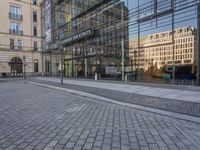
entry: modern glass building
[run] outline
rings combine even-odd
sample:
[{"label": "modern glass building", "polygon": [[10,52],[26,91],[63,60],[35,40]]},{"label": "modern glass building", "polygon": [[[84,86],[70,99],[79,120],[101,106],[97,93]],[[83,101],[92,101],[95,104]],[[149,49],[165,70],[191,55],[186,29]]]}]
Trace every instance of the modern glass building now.
[{"label": "modern glass building", "polygon": [[53,40],[56,41],[61,41],[66,50],[65,55],[64,71],[66,77],[81,77],[92,78],[95,76],[95,72],[100,77],[114,77],[116,78],[122,76],[129,64],[129,55],[128,50],[129,45],[128,26],[126,25],[128,20],[128,10],[126,6],[125,8],[125,3],[118,0],[107,0],[103,1],[95,0],[74,0],[68,1],[64,0],[62,1],[55,1],[54,5],[55,7],[54,21]]},{"label": "modern glass building", "polygon": [[[47,70],[58,75],[61,68],[60,61],[60,50],[58,47],[59,43],[62,43],[65,57],[64,66],[65,77],[75,77],[94,78],[95,74],[104,78],[124,79],[125,75],[130,75],[130,81],[161,82],[165,80],[169,83],[185,83],[181,81],[187,80],[190,85],[194,83],[198,77],[200,80],[199,49],[199,30],[200,26],[198,20],[200,17],[200,5],[197,0],[133,0],[43,0],[51,2],[51,13],[50,21],[46,24],[51,24],[51,32],[45,29],[46,39],[51,39],[50,42],[46,42],[47,51],[45,56],[47,61]],[[46,16],[44,19],[48,20]]]}]

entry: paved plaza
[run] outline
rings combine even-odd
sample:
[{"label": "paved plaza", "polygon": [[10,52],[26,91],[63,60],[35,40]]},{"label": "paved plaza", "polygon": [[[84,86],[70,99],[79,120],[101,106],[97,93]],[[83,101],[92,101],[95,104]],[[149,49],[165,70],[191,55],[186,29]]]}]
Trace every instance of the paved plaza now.
[{"label": "paved plaza", "polygon": [[[137,83],[129,84],[131,83],[118,82],[114,82],[109,83],[109,81],[101,81],[73,79],[69,79],[65,78],[63,88],[71,89],[85,92],[104,97],[113,99],[122,102],[134,104],[147,107],[159,109],[171,112],[174,112],[182,114],[187,114],[187,115],[200,117],[200,101],[198,100],[200,97],[200,90],[198,87],[188,86],[171,86],[174,88],[167,87],[166,89],[166,85],[160,86],[162,85],[153,84],[141,85],[137,85]],[[60,78],[41,78],[32,78],[28,81],[33,81],[38,83],[60,87]],[[178,96],[185,97],[185,99],[177,99]],[[173,89],[176,87],[181,89]],[[191,90],[185,90],[189,88]]]},{"label": "paved plaza", "polygon": [[[85,86],[96,88],[118,91],[135,94],[150,96],[162,98],[172,99],[175,100],[184,101],[195,102],[200,103],[200,89],[199,87],[198,91],[182,90],[168,88],[164,88],[148,86],[137,85],[119,84],[112,83],[100,82],[87,81],[73,80],[65,79],[65,83],[68,84],[74,85]],[[60,79],[58,78],[43,78],[39,77],[35,79],[37,79],[47,81],[60,82]],[[192,86],[189,87],[192,88]]]},{"label": "paved plaza", "polygon": [[45,150],[72,149],[76,150],[81,149],[92,149],[107,150],[111,149],[116,150],[168,150],[200,150],[200,125],[196,123],[152,113],[138,110],[132,108],[100,101],[95,99],[83,97],[55,90],[29,84],[22,81],[13,81],[11,82],[0,82],[0,149],[14,149],[12,150],[25,149],[29,150],[33,149],[38,150],[44,149]]}]

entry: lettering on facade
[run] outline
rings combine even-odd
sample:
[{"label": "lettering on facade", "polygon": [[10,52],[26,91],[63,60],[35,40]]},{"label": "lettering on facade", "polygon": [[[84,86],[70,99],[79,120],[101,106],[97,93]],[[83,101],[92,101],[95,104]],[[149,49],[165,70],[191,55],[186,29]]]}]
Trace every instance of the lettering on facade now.
[{"label": "lettering on facade", "polygon": [[88,30],[78,33],[69,37],[68,37],[62,41],[62,44],[65,45],[78,40],[85,38],[89,36],[92,36],[93,34],[93,29],[88,29]]}]

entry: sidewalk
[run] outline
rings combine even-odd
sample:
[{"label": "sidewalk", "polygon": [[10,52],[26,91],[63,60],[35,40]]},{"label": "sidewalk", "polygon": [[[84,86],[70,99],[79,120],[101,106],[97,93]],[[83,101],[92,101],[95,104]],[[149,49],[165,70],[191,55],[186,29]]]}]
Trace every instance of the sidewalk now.
[{"label": "sidewalk", "polygon": [[[119,91],[121,92],[134,94],[146,96],[154,97],[162,99],[166,99],[177,100],[181,101],[188,102],[200,103],[200,91],[198,91],[198,87],[193,91],[177,89],[166,88],[162,87],[155,87],[155,85],[151,86],[150,85],[152,84],[148,84],[149,86],[139,85],[128,84],[110,83],[102,82],[98,81],[80,80],[65,79],[67,78],[64,79],[64,84],[76,85],[81,86],[89,87],[98,88],[106,90]],[[34,79],[59,83],[61,79],[57,78],[48,78],[36,77]]]},{"label": "sidewalk", "polygon": [[12,78],[8,77],[4,78],[0,77],[0,82],[5,82],[19,80],[23,80],[23,77],[14,77]]}]

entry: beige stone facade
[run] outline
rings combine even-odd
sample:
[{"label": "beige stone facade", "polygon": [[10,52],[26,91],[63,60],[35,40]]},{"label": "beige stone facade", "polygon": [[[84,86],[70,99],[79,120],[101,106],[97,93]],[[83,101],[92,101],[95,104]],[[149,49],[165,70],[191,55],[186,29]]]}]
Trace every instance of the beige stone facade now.
[{"label": "beige stone facade", "polygon": [[[151,66],[155,66],[159,69],[160,69],[164,66],[172,66],[174,61],[175,66],[176,65],[192,65],[196,63],[196,57],[195,59],[196,51],[196,37],[197,32],[195,28],[191,27],[181,27],[183,28],[179,28],[175,29],[175,31],[174,58],[173,57],[173,52],[172,35],[172,31],[163,32],[155,34],[153,34],[143,37],[142,41],[140,45],[140,50],[141,56],[139,60],[139,62],[141,66],[144,70],[148,70]],[[130,42],[130,60],[131,60],[135,61],[135,57],[138,60],[134,53],[138,48],[137,47],[137,40],[133,40],[131,41]]]},{"label": "beige stone facade", "polygon": [[1,23],[0,28],[0,76],[4,75],[9,76],[21,76],[23,71],[23,67],[24,61],[23,57],[25,57],[25,67],[27,74],[42,74],[42,54],[41,56],[42,48],[42,43],[43,39],[41,33],[42,33],[41,28],[41,9],[39,0],[19,0],[21,1],[13,0],[0,0],[0,19]]}]

